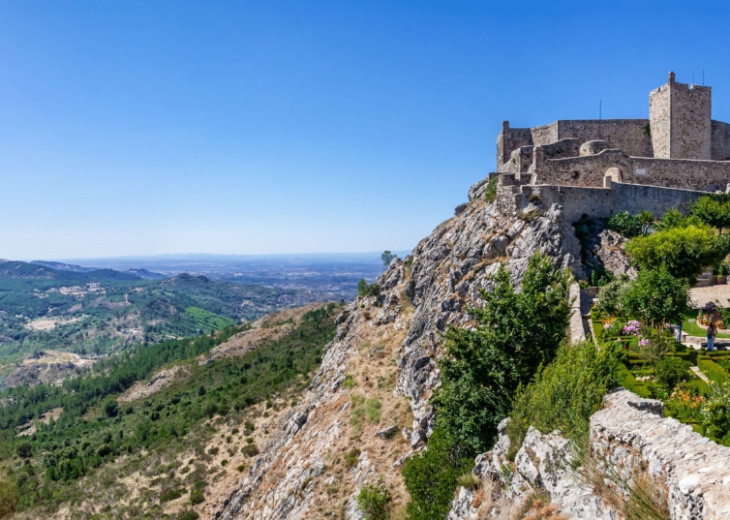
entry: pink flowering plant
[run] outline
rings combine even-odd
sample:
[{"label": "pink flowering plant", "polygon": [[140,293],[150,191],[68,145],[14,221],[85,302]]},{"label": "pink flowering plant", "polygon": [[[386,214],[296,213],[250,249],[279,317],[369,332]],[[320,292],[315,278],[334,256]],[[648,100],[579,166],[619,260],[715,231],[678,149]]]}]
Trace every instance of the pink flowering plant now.
[{"label": "pink flowering plant", "polygon": [[638,336],[640,332],[640,325],[639,321],[632,320],[627,322],[627,324],[623,327],[622,331],[622,335]]}]

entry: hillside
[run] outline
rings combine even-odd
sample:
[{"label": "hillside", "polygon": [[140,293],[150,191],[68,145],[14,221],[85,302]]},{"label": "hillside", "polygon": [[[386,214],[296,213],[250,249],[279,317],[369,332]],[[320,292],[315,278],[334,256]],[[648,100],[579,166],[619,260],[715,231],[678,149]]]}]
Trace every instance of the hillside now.
[{"label": "hillside", "polygon": [[[443,365],[445,345],[463,338],[478,340],[494,326],[519,335],[527,322],[510,323],[512,309],[499,302],[516,302],[529,318],[532,305],[538,313],[544,296],[527,301],[506,289],[504,284],[541,283],[530,266],[536,253],[581,280],[606,269],[605,260],[619,275],[630,267],[623,250],[625,239],[598,222],[576,232],[559,204],[543,203],[539,196],[515,201],[511,189],[486,180],[469,189],[469,202],[457,208],[456,215],[436,228],[404,261],[394,260],[373,291],[367,289],[340,314],[335,340],[327,347],[320,369],[302,401],[290,415],[281,419],[278,430],[222,509],[208,518],[237,519],[322,519],[375,520],[385,518],[472,520],[484,518],[517,519],[667,518],[667,494],[678,512],[672,518],[690,518],[684,512],[704,507],[700,494],[719,498],[717,481],[703,483],[701,491],[677,480],[702,465],[682,463],[681,459],[725,461],[730,451],[711,442],[707,454],[672,451],[671,432],[681,431],[695,446],[706,445],[708,440],[675,421],[663,419],[663,402],[634,398],[614,400],[615,421],[611,412],[592,418],[589,431],[587,415],[603,407],[603,395],[614,386],[612,348],[601,354],[592,343],[582,343],[591,325],[583,319],[580,300],[568,300],[567,289],[561,299],[574,305],[570,324],[557,338],[560,342],[572,337],[577,346],[548,353],[546,365],[557,356],[554,370],[562,370],[566,388],[554,380],[549,390],[568,402],[540,403],[541,408],[560,407],[542,422],[569,414],[570,398],[584,399],[578,444],[586,449],[581,472],[570,471],[582,462],[571,459],[573,440],[558,436],[543,438],[538,430],[530,427],[521,446],[510,445],[502,420],[511,410],[490,408],[489,395],[469,411],[470,400],[485,390],[466,378],[450,388],[456,397],[448,403],[444,397],[444,367],[450,367],[448,378],[468,376],[472,368],[468,363]],[[456,428],[461,435],[477,418],[494,421],[495,451],[480,455],[463,444],[444,448],[444,427]],[[482,316],[489,327],[481,330],[471,308],[479,308],[489,300],[506,314]],[[620,418],[634,409],[646,410],[652,417],[639,418],[624,432]],[[436,423],[449,405],[462,413],[454,423]],[[485,366],[490,378],[504,378],[496,358]],[[662,456],[641,458],[645,441],[656,447]],[[540,362],[532,361],[521,385],[531,382]],[[549,339],[539,336],[528,348],[538,351]],[[706,510],[699,518],[722,518],[720,510]],[[667,434],[642,430],[642,423],[653,424]],[[437,395],[443,401],[439,413],[430,401]],[[714,474],[724,471],[714,462],[706,469]],[[487,437],[476,437],[487,450],[492,446]],[[641,487],[621,479],[634,474]],[[571,283],[571,299],[580,292],[577,283]],[[525,351],[505,360],[508,368]],[[500,294],[489,299],[483,292],[496,289]],[[606,474],[596,470],[611,460]],[[509,269],[507,278],[499,274],[502,265]],[[472,454],[459,459],[454,449]],[[585,445],[589,433],[596,442]],[[584,374],[597,369],[595,377]]]},{"label": "hillside", "polygon": [[[311,291],[275,289],[259,285],[245,285],[211,280],[205,277],[184,274],[162,279],[151,273],[120,272],[109,269],[57,269],[46,264],[15,262],[0,263],[0,384],[31,384],[44,379],[35,377],[38,366],[27,366],[42,353],[52,350],[80,356],[87,359],[119,351],[142,342],[156,342],[166,339],[195,335],[254,319],[278,309],[305,304],[317,298]],[[54,367],[60,375],[72,373],[81,363],[74,362]]]},{"label": "hillside", "polygon": [[[67,381],[60,388],[42,384],[30,390],[20,388],[4,392],[0,418],[0,499],[13,502],[18,518],[170,518],[217,509],[269,437],[277,431],[271,425],[294,406],[321,362],[322,350],[334,333],[335,304],[316,304],[267,316],[248,325],[226,329],[218,334],[133,349],[129,353],[96,364],[92,375]],[[20,454],[23,462],[18,465],[14,454]]]}]

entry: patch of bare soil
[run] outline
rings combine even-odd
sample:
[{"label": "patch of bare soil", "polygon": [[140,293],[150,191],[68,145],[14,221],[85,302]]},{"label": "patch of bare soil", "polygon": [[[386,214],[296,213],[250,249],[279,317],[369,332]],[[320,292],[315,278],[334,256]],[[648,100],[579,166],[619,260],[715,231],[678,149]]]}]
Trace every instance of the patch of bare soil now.
[{"label": "patch of bare soil", "polygon": [[148,381],[139,381],[122,394],[117,399],[120,403],[124,403],[146,398],[163,389],[173,382],[181,369],[184,375],[189,372],[181,365],[176,365],[170,368],[160,370]]},{"label": "patch of bare soil", "polygon": [[58,317],[45,317],[36,319],[25,324],[25,327],[31,330],[38,331],[43,331],[52,330],[59,326],[71,324],[82,320],[83,317],[66,318]]},{"label": "patch of bare soil", "polygon": [[[326,303],[314,303],[307,306],[284,310],[261,318],[253,323],[251,328],[232,337],[226,342],[212,349],[208,356],[200,356],[198,363],[203,364],[219,358],[229,358],[242,356],[261,346],[278,339],[290,333],[300,322],[305,313],[323,307]],[[149,381],[141,381],[136,383],[118,398],[118,402],[129,402],[148,397],[165,388],[178,378],[188,376],[188,370],[181,370],[179,365],[157,371]]]},{"label": "patch of bare soil", "polygon": [[59,408],[54,408],[42,415],[38,421],[34,421],[18,427],[19,430],[22,430],[16,435],[21,436],[29,436],[35,433],[37,429],[37,423],[40,422],[44,424],[49,424],[51,420],[57,421],[61,414],[64,408],[58,407]]},{"label": "patch of bare soil", "polygon": [[54,383],[59,384],[67,377],[77,374],[83,369],[91,366],[92,360],[82,358],[76,354],[72,353],[56,351],[45,351],[37,354],[33,357],[26,359],[13,370],[5,379],[5,385],[9,387],[24,386],[31,387],[41,383]]}]

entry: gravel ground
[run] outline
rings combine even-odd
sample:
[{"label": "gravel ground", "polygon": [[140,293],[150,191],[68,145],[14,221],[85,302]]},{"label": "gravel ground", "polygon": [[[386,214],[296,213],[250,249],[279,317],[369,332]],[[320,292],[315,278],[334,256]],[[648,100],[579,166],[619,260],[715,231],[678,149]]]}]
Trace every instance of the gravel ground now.
[{"label": "gravel ground", "polygon": [[689,294],[694,307],[703,307],[707,302],[711,301],[715,302],[718,306],[725,307],[729,307],[728,300],[730,297],[730,285],[725,284],[706,287],[698,287],[690,289]]}]

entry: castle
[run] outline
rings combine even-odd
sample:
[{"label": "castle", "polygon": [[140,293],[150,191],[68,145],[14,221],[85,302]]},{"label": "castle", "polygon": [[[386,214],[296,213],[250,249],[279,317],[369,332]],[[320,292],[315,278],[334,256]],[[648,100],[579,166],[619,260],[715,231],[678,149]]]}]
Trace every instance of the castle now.
[{"label": "castle", "polygon": [[711,119],[711,87],[676,83],[674,72],[669,72],[668,83],[649,93],[649,119],[579,120],[560,120],[547,125],[531,128],[510,128],[508,121],[504,121],[497,143],[497,171],[500,175],[500,184],[593,187],[611,187],[611,182],[707,192],[726,191],[730,178],[730,124]]}]

